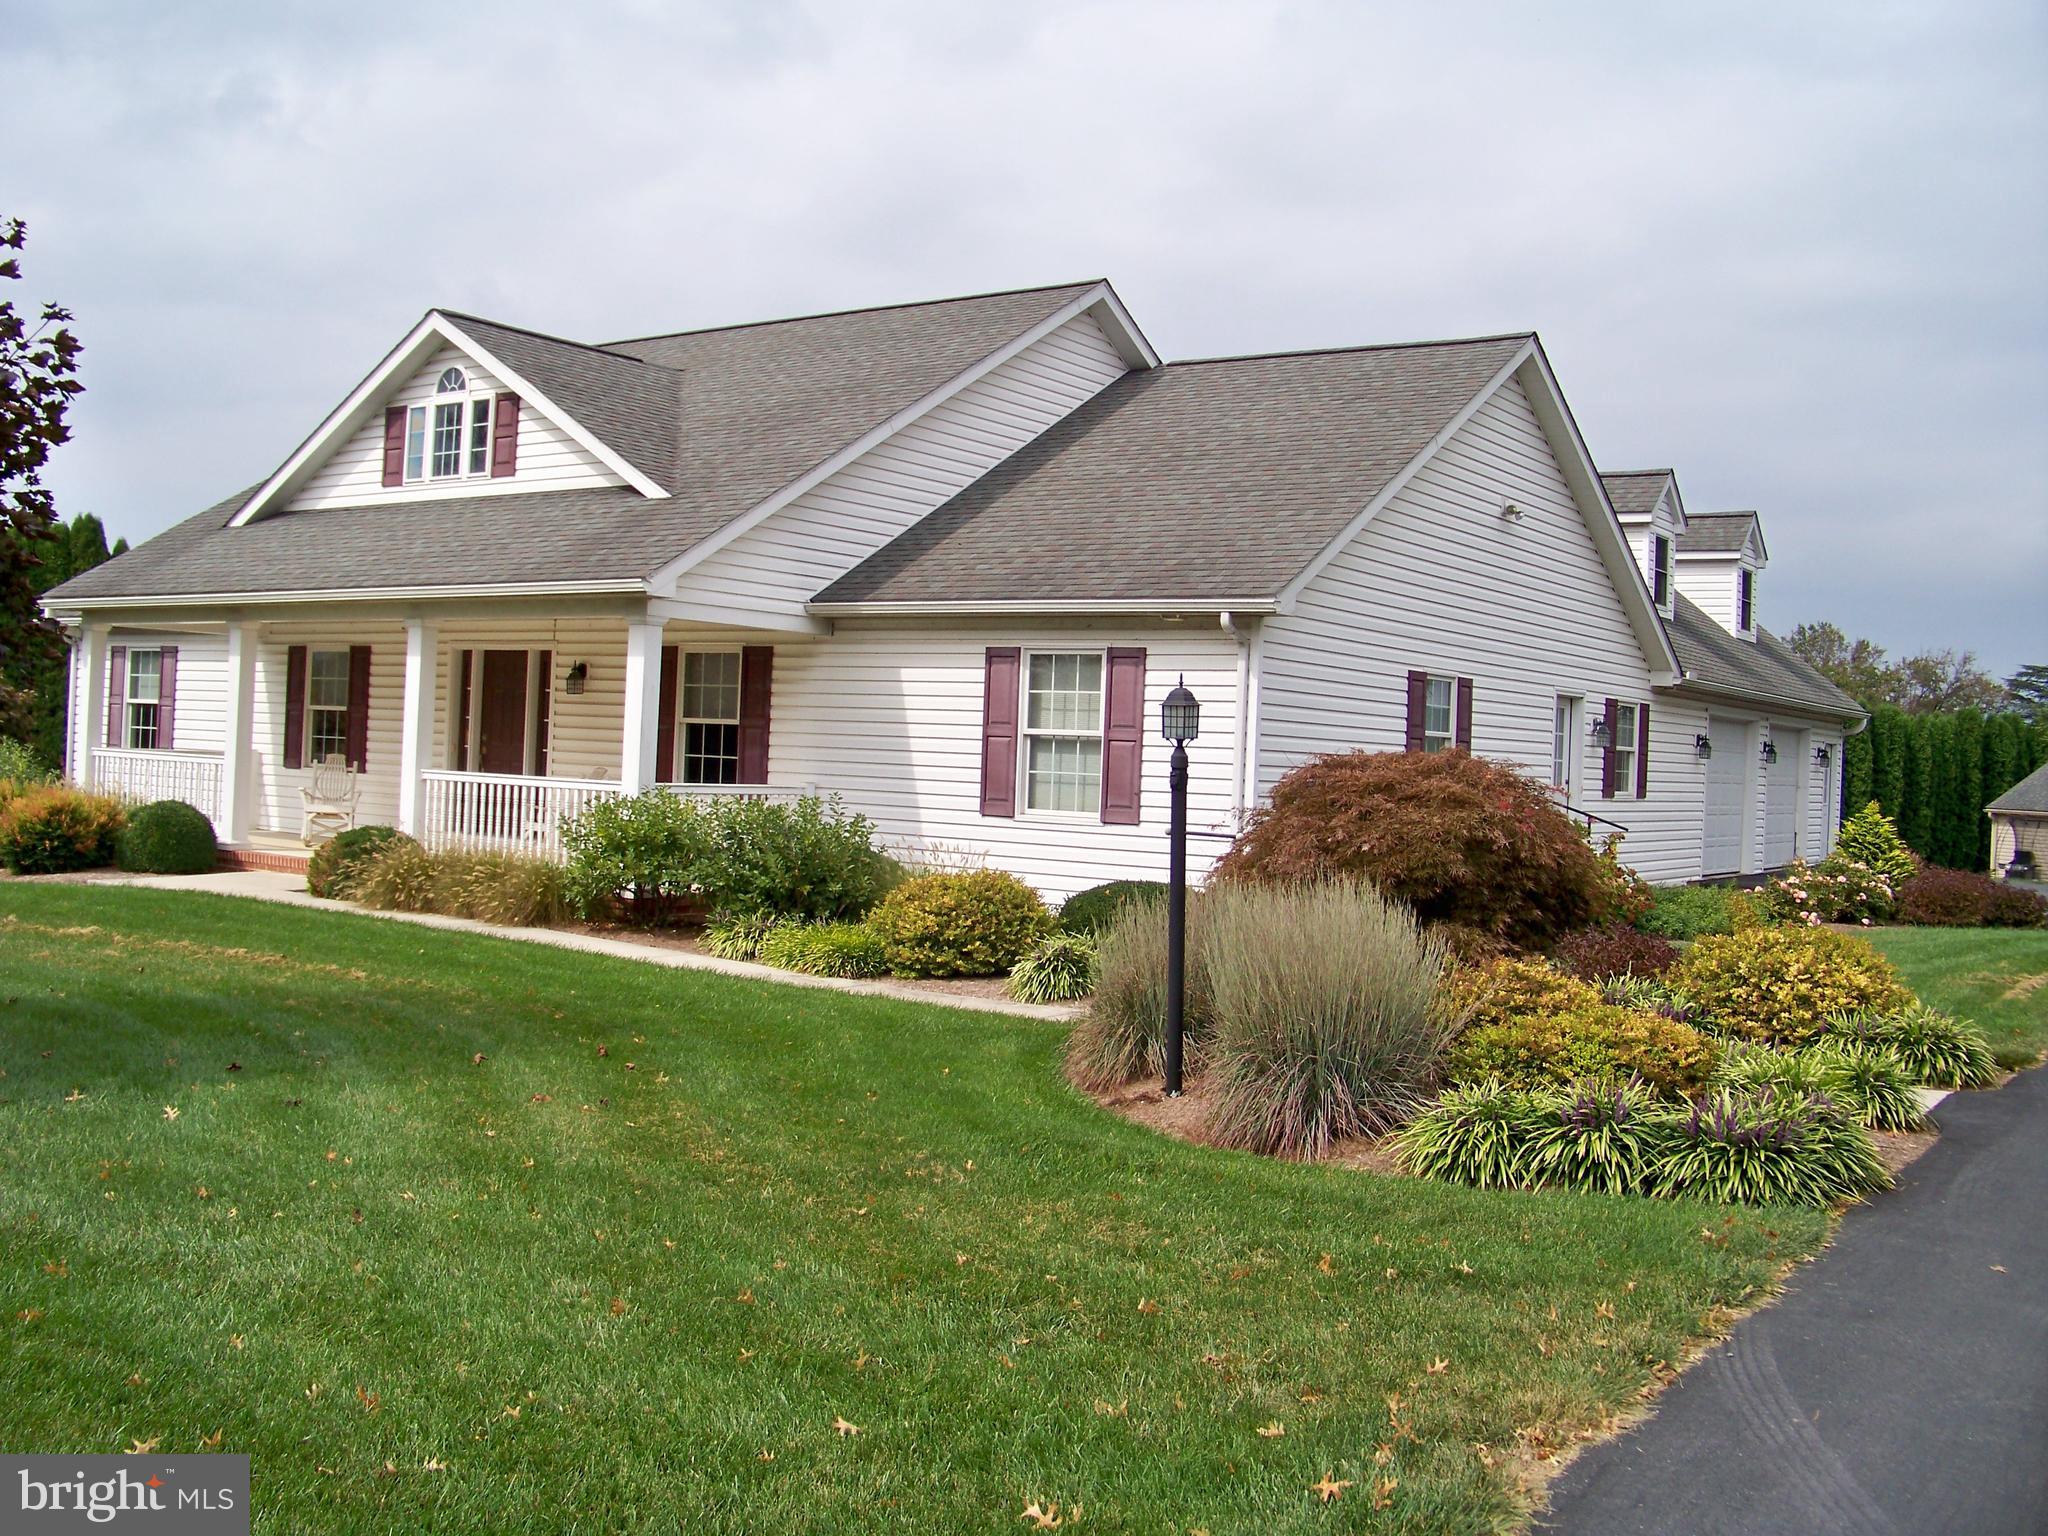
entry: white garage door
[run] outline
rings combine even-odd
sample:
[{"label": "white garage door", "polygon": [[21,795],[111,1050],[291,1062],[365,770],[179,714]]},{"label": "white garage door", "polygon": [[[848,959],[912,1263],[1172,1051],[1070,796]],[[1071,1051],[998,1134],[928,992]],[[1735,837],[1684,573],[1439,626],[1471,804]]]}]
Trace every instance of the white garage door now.
[{"label": "white garage door", "polygon": [[1734,874],[1740,872],[1743,841],[1743,801],[1747,770],[1746,727],[1742,722],[1713,718],[1708,723],[1712,752],[1705,765],[1705,819],[1702,871],[1708,876]]},{"label": "white garage door", "polygon": [[1800,789],[1804,764],[1804,735],[1780,731],[1774,737],[1778,760],[1765,766],[1764,867],[1778,867],[1789,863],[1799,852]]}]

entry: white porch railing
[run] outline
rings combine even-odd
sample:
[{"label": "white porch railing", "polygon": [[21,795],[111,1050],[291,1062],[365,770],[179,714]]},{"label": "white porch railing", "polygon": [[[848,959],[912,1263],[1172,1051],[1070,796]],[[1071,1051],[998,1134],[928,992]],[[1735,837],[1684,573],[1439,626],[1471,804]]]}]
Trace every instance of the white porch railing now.
[{"label": "white porch railing", "polygon": [[144,803],[159,800],[178,800],[193,806],[219,826],[223,757],[219,754],[123,749],[94,749],[91,754],[93,788],[131,802]]},{"label": "white porch railing", "polygon": [[[432,770],[422,773],[421,840],[430,850],[459,847],[514,852],[552,859],[563,857],[559,829],[564,819],[579,815],[596,802],[623,794],[616,781],[504,775]],[[749,785],[661,785],[666,792],[690,798],[728,798],[794,800],[807,791],[800,787]]]}]

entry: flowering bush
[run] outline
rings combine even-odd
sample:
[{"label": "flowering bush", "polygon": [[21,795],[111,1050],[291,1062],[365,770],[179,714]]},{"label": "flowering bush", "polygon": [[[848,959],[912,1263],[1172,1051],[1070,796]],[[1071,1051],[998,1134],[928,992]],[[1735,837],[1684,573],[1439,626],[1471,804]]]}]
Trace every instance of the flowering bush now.
[{"label": "flowering bush", "polygon": [[1864,940],[1826,929],[1787,925],[1699,939],[1669,975],[1672,984],[1700,1008],[1703,1017],[1718,1030],[1748,1038],[1802,1043],[1821,1032],[1830,1013],[1891,1012],[1913,1001],[1891,964]]},{"label": "flowering bush", "polygon": [[1815,867],[1796,860],[1765,889],[1760,899],[1768,916],[1777,921],[1817,925],[1823,923],[1860,923],[1867,926],[1893,915],[1896,892],[1892,879],[1874,869],[1842,856],[1839,851]]}]

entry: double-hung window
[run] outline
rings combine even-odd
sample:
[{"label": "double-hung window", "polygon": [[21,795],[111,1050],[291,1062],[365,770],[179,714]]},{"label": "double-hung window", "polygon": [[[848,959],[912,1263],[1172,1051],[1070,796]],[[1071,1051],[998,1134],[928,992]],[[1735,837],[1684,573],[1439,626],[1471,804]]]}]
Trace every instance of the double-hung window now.
[{"label": "double-hung window", "polygon": [[1447,750],[1457,745],[1456,718],[1456,700],[1457,678],[1430,676],[1427,680],[1424,702],[1422,737],[1422,750],[1427,753]]},{"label": "double-hung window", "polygon": [[1574,771],[1578,742],[1580,701],[1576,696],[1558,695],[1555,700],[1554,721],[1552,784],[1563,792],[1568,802],[1575,787],[1576,775]]},{"label": "double-hung window", "polygon": [[741,652],[737,651],[684,651],[680,656],[681,668],[677,716],[679,781],[686,784],[733,784],[738,782],[739,756]]},{"label": "double-hung window", "polygon": [[308,763],[316,764],[330,757],[345,757],[347,752],[350,672],[350,653],[344,649],[312,649],[308,657],[307,710],[305,738]]},{"label": "double-hung window", "polygon": [[1670,600],[1672,545],[1669,537],[1656,533],[1652,538],[1652,582],[1653,600],[1659,608],[1668,607]]},{"label": "double-hung window", "polygon": [[1023,729],[1027,810],[1094,815],[1101,810],[1104,688],[1104,658],[1101,652],[1042,652],[1027,657]]},{"label": "double-hung window", "polygon": [[470,393],[470,380],[461,368],[446,368],[437,382],[435,402],[411,406],[407,411],[404,476],[406,482],[441,480],[488,475],[490,468],[492,395],[485,393]]},{"label": "double-hung window", "polygon": [[170,745],[158,738],[161,702],[161,650],[151,649],[130,649],[127,659],[125,747],[146,750]]},{"label": "double-hung window", "polygon": [[1636,794],[1639,720],[1639,705],[1624,702],[1616,704],[1614,740],[1611,745],[1613,757],[1613,786],[1616,797],[1632,797]]}]

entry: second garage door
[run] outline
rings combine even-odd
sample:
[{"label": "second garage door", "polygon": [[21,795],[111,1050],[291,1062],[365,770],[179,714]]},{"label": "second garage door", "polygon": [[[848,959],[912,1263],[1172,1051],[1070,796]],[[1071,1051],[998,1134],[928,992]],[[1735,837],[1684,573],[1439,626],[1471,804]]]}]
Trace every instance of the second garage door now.
[{"label": "second garage door", "polygon": [[1742,864],[1744,791],[1748,767],[1746,747],[1747,735],[1745,723],[1713,717],[1709,722],[1711,753],[1705,764],[1705,822],[1702,863],[1703,874],[1713,876],[1739,874]]},{"label": "second garage door", "polygon": [[1776,760],[1764,766],[1765,793],[1763,866],[1767,868],[1782,867],[1799,855],[1800,791],[1804,752],[1804,735],[1782,731],[1775,734]]}]

